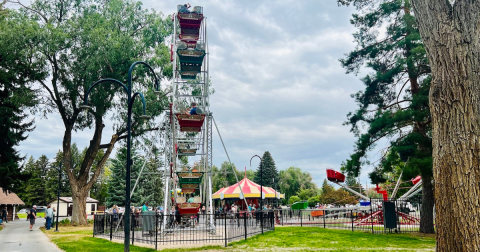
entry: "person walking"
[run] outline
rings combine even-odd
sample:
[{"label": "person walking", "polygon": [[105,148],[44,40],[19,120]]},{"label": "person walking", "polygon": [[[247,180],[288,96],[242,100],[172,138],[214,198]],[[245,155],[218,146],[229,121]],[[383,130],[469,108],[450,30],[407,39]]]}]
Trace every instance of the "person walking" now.
[{"label": "person walking", "polygon": [[50,230],[51,226],[51,224],[53,217],[53,208],[52,210],[51,205],[50,203],[47,207],[45,215],[46,221],[46,230]]},{"label": "person walking", "polygon": [[2,218],[1,216],[2,221],[5,221],[3,222],[8,223],[7,212],[7,207],[4,207],[4,209],[2,209]]},{"label": "person walking", "polygon": [[34,225],[35,225],[35,221],[37,217],[36,216],[36,210],[37,206],[35,205],[33,205],[32,209],[30,209],[29,219],[30,223],[30,227],[29,231],[34,231],[32,230]]}]

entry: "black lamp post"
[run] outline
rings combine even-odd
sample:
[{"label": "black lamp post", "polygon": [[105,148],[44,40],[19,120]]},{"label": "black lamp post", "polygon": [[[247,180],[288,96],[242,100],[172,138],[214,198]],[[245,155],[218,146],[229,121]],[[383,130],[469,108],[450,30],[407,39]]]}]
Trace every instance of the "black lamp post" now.
[{"label": "black lamp post", "polygon": [[251,166],[251,162],[254,157],[258,157],[260,160],[260,187],[261,185],[260,194],[260,205],[261,223],[262,235],[263,233],[263,196],[263,178],[262,163],[262,159],[260,156],[256,155],[254,155],[250,160],[250,168]]},{"label": "black lamp post", "polygon": [[130,175],[132,162],[131,157],[131,125],[132,107],[135,99],[138,95],[142,99],[143,107],[143,115],[139,117],[143,119],[147,119],[151,117],[146,115],[146,109],[145,100],[143,94],[139,92],[135,92],[132,96],[132,73],[135,66],[139,64],[142,64],[148,67],[155,78],[155,86],[156,90],[155,93],[159,93],[160,85],[157,76],[151,66],[144,62],[139,61],[132,64],[128,72],[128,81],[127,86],[118,80],[109,78],[100,80],[94,83],[88,90],[85,95],[84,100],[84,104],[79,107],[86,109],[90,109],[87,98],[92,89],[98,84],[108,82],[112,82],[118,85],[123,88],[127,95],[127,105],[128,109],[127,116],[127,154],[125,196],[125,207],[124,244],[124,251],[127,252],[129,251],[130,229],[130,192],[131,188],[130,183],[131,176]]},{"label": "black lamp post", "polygon": [[59,174],[58,183],[57,201],[57,205],[56,222],[56,230],[53,232],[57,232],[59,231],[58,228],[59,210],[59,203],[60,191],[61,177],[62,173],[61,172],[62,164],[63,164],[61,160],[58,169]]}]

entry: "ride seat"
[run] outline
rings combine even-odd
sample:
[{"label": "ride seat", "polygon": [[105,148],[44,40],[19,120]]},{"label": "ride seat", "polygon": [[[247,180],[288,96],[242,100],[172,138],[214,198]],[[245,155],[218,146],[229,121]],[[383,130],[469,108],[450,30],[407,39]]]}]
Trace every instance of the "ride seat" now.
[{"label": "ride seat", "polygon": [[193,199],[193,203],[201,203],[201,198],[199,196],[195,196]]},{"label": "ride seat", "polygon": [[183,132],[200,132],[205,118],[205,114],[195,115],[189,115],[177,113],[176,112],[176,116],[180,126],[180,131]]}]

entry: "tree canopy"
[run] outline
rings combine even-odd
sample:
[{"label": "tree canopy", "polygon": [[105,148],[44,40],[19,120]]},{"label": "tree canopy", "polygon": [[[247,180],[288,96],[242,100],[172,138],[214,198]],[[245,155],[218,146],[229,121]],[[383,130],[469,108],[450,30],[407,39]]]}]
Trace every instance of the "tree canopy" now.
[{"label": "tree canopy", "polygon": [[312,177],[310,173],[302,171],[300,168],[294,167],[290,167],[285,170],[281,170],[279,173],[279,188],[280,192],[285,194],[285,198],[288,199],[293,196],[298,195],[296,194],[302,190],[309,190],[316,191],[317,189],[316,184],[312,181]]}]

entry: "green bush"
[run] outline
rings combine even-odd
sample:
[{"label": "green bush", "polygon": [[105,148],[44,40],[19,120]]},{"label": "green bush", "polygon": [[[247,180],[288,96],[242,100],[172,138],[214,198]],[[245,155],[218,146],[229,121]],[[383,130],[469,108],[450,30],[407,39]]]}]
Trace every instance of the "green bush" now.
[{"label": "green bush", "polygon": [[290,205],[301,200],[300,199],[298,196],[291,196],[289,199],[289,203]]},{"label": "green bush", "polygon": [[311,207],[312,208],[316,206],[316,204],[320,202],[319,196],[314,196],[316,197],[312,197],[308,199],[308,207]]},{"label": "green bush", "polygon": [[61,220],[63,221],[59,221],[59,225],[60,224],[64,226],[72,224],[71,223],[70,219],[66,218],[66,219]]}]

